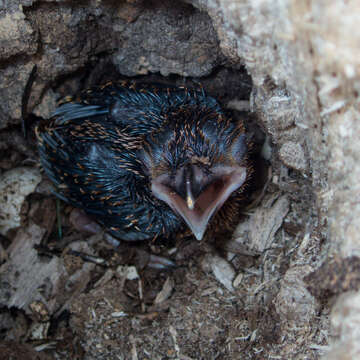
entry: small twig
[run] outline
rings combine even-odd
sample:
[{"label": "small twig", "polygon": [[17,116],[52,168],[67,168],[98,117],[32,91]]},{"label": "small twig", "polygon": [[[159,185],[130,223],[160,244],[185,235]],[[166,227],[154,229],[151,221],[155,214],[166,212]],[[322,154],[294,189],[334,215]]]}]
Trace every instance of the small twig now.
[{"label": "small twig", "polygon": [[146,309],[145,304],[143,300],[143,286],[141,277],[139,277],[138,282],[138,286],[139,296],[141,304],[141,310],[144,314],[146,311]]}]

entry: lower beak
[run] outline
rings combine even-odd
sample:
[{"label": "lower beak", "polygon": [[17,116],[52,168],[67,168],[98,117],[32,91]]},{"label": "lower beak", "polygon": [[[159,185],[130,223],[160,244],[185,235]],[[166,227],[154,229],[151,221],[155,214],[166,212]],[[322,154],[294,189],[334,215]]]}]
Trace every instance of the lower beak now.
[{"label": "lower beak", "polygon": [[152,185],[152,192],[157,198],[165,202],[177,213],[182,217],[193,233],[197,240],[202,240],[208,224],[213,215],[217,212],[233,192],[241,187],[245,183],[247,172],[245,167],[236,166],[238,167],[224,167],[224,173],[219,175],[210,183],[205,188],[195,200],[189,192],[185,200],[171,188],[167,185],[163,183],[161,176],[153,180]]}]

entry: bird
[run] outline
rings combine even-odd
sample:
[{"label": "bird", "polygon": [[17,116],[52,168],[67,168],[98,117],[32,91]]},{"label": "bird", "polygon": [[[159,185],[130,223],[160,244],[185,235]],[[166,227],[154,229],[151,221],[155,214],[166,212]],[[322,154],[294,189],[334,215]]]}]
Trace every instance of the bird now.
[{"label": "bird", "polygon": [[200,87],[179,86],[157,83],[138,83],[131,81],[119,81],[92,87],[75,96],[65,97],[49,119],[44,119],[36,128],[37,145],[42,168],[55,187],[54,195],[67,203],[82,210],[115,237],[127,241],[151,240],[158,237],[169,238],[188,231],[201,241],[205,234],[217,228],[223,230],[231,227],[238,216],[243,194],[253,170],[248,156],[251,143],[242,120],[234,120],[222,108],[219,102]]}]

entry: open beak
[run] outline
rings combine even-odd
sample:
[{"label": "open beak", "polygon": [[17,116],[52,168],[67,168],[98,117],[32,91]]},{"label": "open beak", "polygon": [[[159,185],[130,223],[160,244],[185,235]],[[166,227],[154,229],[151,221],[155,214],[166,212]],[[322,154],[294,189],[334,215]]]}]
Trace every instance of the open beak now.
[{"label": "open beak", "polygon": [[167,184],[163,175],[161,175],[152,181],[152,192],[157,198],[165,202],[177,213],[183,218],[193,233],[197,240],[202,240],[208,224],[212,216],[217,212],[232,193],[243,185],[246,179],[247,172],[246,167],[236,166],[224,166],[217,172],[216,177],[205,186],[201,193],[195,198],[192,192],[192,182],[197,180],[188,178],[184,179],[186,192],[185,199],[181,196],[171,187]]}]

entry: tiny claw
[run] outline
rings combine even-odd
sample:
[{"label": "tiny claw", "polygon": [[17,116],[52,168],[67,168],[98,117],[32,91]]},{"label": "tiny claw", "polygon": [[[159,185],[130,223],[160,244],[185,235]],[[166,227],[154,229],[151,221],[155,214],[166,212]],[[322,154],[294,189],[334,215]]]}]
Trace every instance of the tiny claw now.
[{"label": "tiny claw", "polygon": [[71,224],[73,225],[75,229],[81,232],[85,232],[91,234],[96,234],[100,232],[102,228],[101,227],[101,226],[90,218],[88,216],[84,211],[76,208],[71,211],[69,219]]},{"label": "tiny claw", "polygon": [[90,262],[95,264],[104,266],[109,267],[109,263],[104,259],[100,257],[95,256],[81,252],[75,250],[71,250],[71,248],[68,252],[69,255],[77,256],[81,258],[82,260],[86,262]]},{"label": "tiny claw", "polygon": [[149,261],[147,265],[149,267],[154,269],[163,270],[176,267],[176,265],[174,262],[167,258],[154,255],[150,255]]}]

